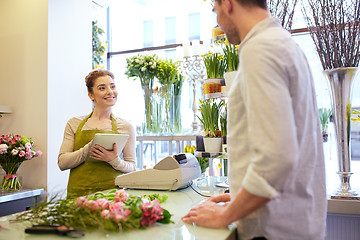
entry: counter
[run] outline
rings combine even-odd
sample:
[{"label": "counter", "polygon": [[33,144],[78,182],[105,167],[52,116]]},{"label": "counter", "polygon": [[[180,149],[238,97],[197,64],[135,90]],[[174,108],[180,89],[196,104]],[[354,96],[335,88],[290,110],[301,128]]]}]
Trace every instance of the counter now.
[{"label": "counter", "polygon": [[0,192],[0,217],[19,212],[24,211],[40,203],[42,199],[40,195],[43,195],[44,191],[43,189],[38,189],[28,190],[24,189],[19,191],[13,192],[10,191],[6,192]]},{"label": "counter", "polygon": [[[172,192],[166,191],[134,190],[126,190],[130,194],[144,195],[156,193],[168,195],[168,200],[161,205],[171,213],[174,224],[157,224],[144,230],[135,230],[121,233],[97,231],[95,232],[86,232],[84,239],[96,240],[129,239],[152,239],[157,240],[162,239],[166,240],[171,239],[178,240],[183,239],[206,240],[210,239],[214,240],[221,239],[231,239],[232,231],[236,225],[232,225],[227,229],[214,229],[201,227],[190,224],[184,224],[181,219],[191,208],[197,205],[202,201],[206,199],[206,197],[201,196],[190,187]],[[55,235],[35,235],[25,234],[24,229],[30,224],[22,223],[11,223],[11,220],[15,218],[15,214],[9,216],[0,218],[0,225],[6,229],[0,229],[0,239],[33,240],[42,239],[46,240],[57,239],[65,239],[64,237]],[[224,188],[215,187],[215,183],[225,180],[223,177],[208,177],[206,178],[200,178],[194,181],[193,187],[200,193],[207,196],[220,194],[224,192]]]}]

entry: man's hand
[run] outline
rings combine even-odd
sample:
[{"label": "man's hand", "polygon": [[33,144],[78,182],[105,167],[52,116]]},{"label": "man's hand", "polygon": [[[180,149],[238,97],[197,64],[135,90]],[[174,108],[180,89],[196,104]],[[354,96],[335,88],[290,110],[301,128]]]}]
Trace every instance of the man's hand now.
[{"label": "man's hand", "polygon": [[228,222],[228,221],[224,216],[224,214],[226,207],[218,204],[214,200],[219,200],[216,198],[214,196],[212,201],[211,199],[210,199],[201,204],[196,207],[191,209],[188,214],[183,217],[182,218],[183,222],[188,223],[194,223],[200,225],[200,226],[216,228],[225,228],[232,222]]},{"label": "man's hand", "polygon": [[118,155],[116,145],[116,143],[113,144],[113,148],[112,150],[108,150],[97,144],[93,147],[92,146],[89,152],[90,152],[90,157],[101,161],[109,162],[115,159]]}]

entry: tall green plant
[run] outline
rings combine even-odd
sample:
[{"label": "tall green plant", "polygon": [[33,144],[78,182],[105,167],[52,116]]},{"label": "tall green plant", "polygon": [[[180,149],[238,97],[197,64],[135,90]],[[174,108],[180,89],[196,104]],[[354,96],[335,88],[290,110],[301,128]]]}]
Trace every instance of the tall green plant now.
[{"label": "tall green plant", "polygon": [[228,72],[233,71],[237,71],[239,63],[238,45],[234,45],[230,44],[226,41],[224,45],[223,46],[224,57],[226,62],[226,71]]},{"label": "tall green plant", "polygon": [[204,64],[206,68],[207,76],[207,78],[223,78],[226,67],[226,61],[223,55],[219,53],[207,52],[209,53],[203,55]]},{"label": "tall green plant", "polygon": [[215,131],[219,129],[219,116],[224,103],[223,101],[218,102],[218,103],[212,99],[207,99],[205,100],[199,100],[200,104],[199,105],[200,116],[197,116],[203,125],[206,136],[211,137],[216,137],[216,135]]},{"label": "tall green plant", "polygon": [[106,42],[105,45],[104,45],[100,38],[105,32],[103,29],[97,26],[97,21],[92,21],[92,68],[95,69],[99,67],[100,65],[104,63],[104,61],[103,56],[106,50]]}]

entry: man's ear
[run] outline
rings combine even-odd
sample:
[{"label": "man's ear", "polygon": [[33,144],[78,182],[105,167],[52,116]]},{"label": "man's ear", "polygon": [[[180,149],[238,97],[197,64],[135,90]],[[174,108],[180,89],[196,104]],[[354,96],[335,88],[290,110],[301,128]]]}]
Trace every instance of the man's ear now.
[{"label": "man's ear", "polygon": [[233,11],[233,7],[234,1],[237,1],[235,0],[222,0],[222,4],[224,4],[226,12],[229,13],[231,13]]}]

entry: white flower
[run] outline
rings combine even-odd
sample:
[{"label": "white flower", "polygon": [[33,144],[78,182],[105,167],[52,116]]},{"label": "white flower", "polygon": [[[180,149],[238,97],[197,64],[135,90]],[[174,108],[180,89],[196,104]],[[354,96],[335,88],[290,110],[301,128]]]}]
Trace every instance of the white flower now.
[{"label": "white flower", "polygon": [[145,71],[146,69],[146,67],[142,67],[141,70],[141,71]]},{"label": "white flower", "polygon": [[11,153],[14,157],[15,156],[17,155],[19,151],[16,149],[12,149]]},{"label": "white flower", "polygon": [[140,62],[139,59],[135,59],[135,62],[138,63]]}]

